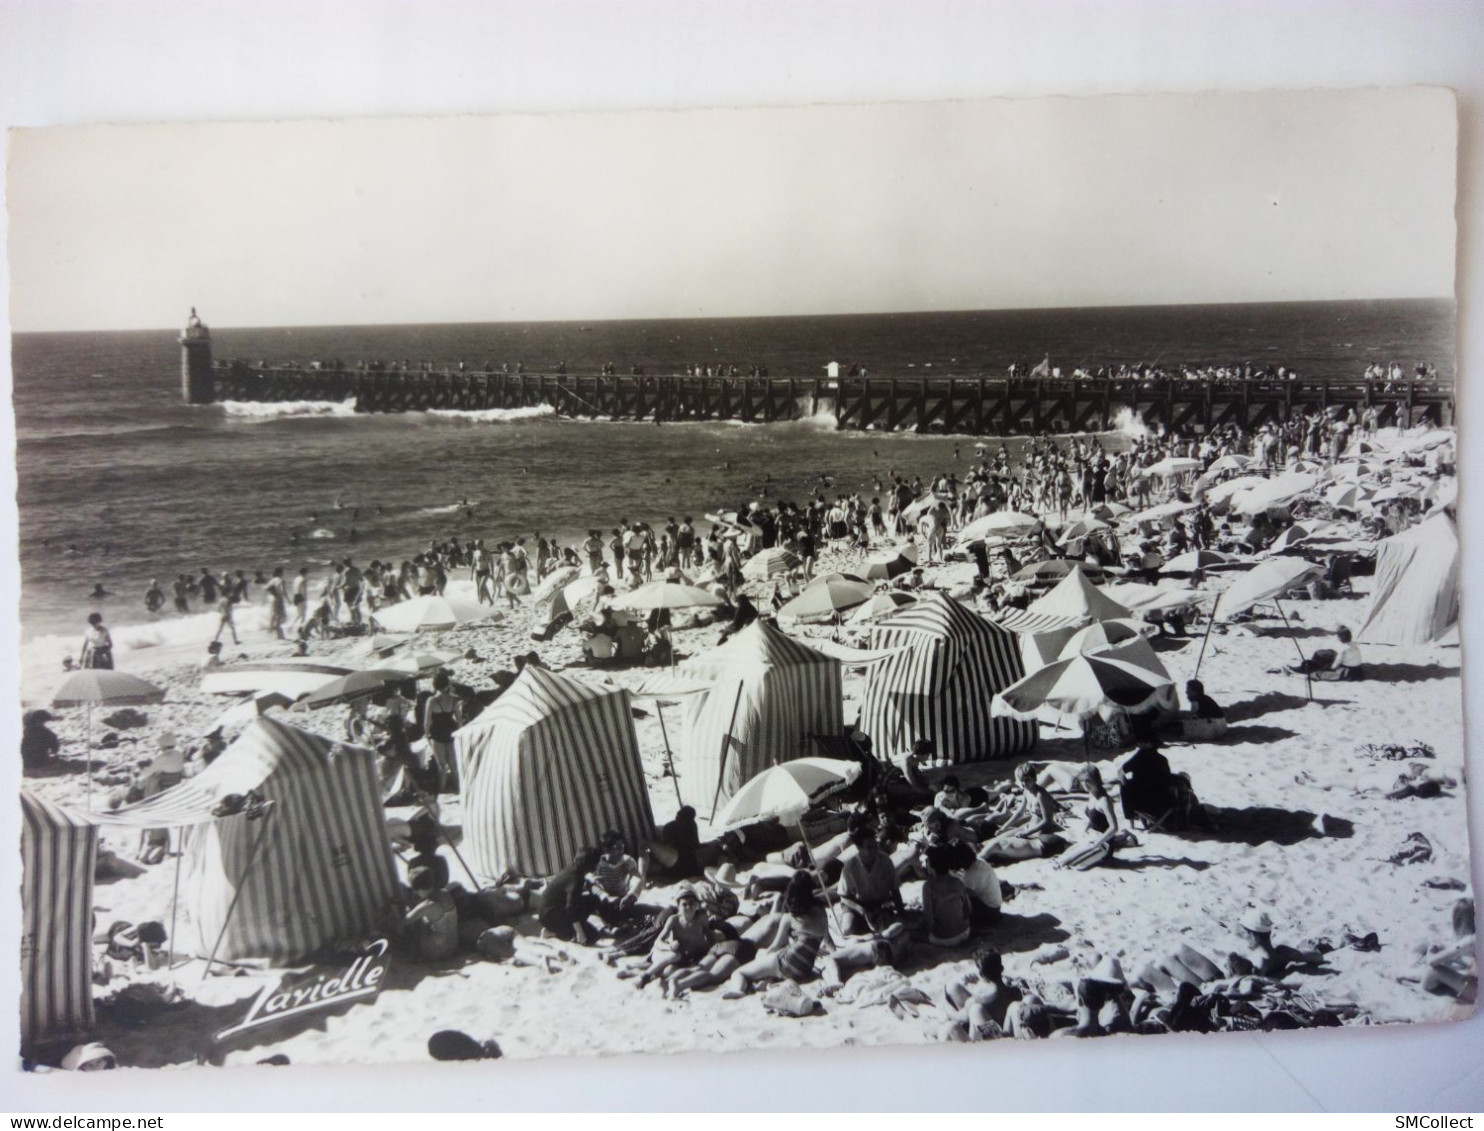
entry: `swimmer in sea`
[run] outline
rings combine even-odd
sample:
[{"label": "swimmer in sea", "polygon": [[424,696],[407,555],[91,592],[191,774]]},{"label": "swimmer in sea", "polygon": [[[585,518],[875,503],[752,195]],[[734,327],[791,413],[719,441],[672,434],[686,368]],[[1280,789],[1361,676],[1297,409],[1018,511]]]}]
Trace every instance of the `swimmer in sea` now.
[{"label": "swimmer in sea", "polygon": [[111,595],[100,582],[96,584],[94,589],[90,596],[91,599],[101,599]]}]

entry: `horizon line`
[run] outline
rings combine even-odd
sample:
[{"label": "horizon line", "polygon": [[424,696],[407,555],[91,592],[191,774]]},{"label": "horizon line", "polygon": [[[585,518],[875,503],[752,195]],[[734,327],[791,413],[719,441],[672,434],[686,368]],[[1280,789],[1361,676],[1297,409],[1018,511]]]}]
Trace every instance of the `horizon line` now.
[{"label": "horizon line", "polygon": [[[619,318],[549,318],[436,321],[432,322],[398,321],[374,322],[298,322],[267,324],[221,324],[202,319],[208,330],[246,331],[259,330],[324,329],[521,325],[606,324],[646,322],[743,321],[805,318],[890,317],[947,314],[1033,313],[1063,311],[1252,306],[1284,306],[1388,302],[1450,302],[1457,307],[1457,293],[1445,295],[1375,296],[1340,298],[1241,300],[1209,302],[1167,302],[1095,303],[1059,306],[952,307],[910,310],[877,310],[729,315],[681,315]],[[186,319],[174,326],[107,326],[72,329],[53,328],[11,329],[11,335],[85,333],[178,333]]]}]

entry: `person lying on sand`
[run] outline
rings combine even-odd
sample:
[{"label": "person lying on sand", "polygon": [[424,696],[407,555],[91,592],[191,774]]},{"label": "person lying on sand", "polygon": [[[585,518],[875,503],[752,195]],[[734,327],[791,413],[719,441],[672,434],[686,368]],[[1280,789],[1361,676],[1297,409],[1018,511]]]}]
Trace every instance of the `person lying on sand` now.
[{"label": "person lying on sand", "polygon": [[703,989],[726,983],[738,969],[756,958],[760,947],[777,929],[779,917],[766,916],[740,933],[730,923],[713,921],[714,941],[703,957],[692,966],[673,970],[666,982],[666,996],[675,999],[683,998],[691,989]]},{"label": "person lying on sand", "polygon": [[1239,928],[1245,947],[1243,951],[1233,952],[1228,956],[1228,969],[1232,976],[1254,974],[1277,979],[1294,970],[1321,966],[1325,960],[1325,954],[1318,949],[1304,950],[1285,945],[1275,945],[1272,938],[1273,922],[1267,911],[1256,908],[1248,908],[1239,919]]},{"label": "person lying on sand", "polygon": [[401,940],[416,961],[439,962],[448,960],[457,954],[460,942],[458,912],[452,895],[445,889],[438,886],[432,869],[420,866],[409,873],[409,887],[420,899],[404,916],[401,928]]},{"label": "person lying on sand", "polygon": [[888,925],[881,931],[839,947],[823,960],[821,995],[830,996],[839,990],[852,974],[884,966],[897,967],[905,960],[912,948],[912,935],[905,923],[895,922]]},{"label": "person lying on sand", "polygon": [[1422,985],[1427,992],[1449,994],[1465,1005],[1476,1002],[1478,981],[1475,935],[1476,931],[1474,901],[1464,897],[1455,903],[1452,913],[1452,927],[1457,943],[1429,958]]}]

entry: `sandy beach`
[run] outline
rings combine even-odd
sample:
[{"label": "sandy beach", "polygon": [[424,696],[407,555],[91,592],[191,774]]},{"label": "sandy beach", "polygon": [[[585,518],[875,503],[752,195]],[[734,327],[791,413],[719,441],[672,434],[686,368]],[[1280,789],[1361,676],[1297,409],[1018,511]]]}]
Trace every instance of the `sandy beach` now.
[{"label": "sandy beach", "polygon": [[[999,949],[1008,976],[1038,990],[1049,1003],[1072,1006],[1075,983],[1101,958],[1114,955],[1130,973],[1184,943],[1216,958],[1238,948],[1236,921],[1252,905],[1270,910],[1279,942],[1328,939],[1336,946],[1319,973],[1293,973],[1285,981],[1315,1003],[1358,1006],[1355,1024],[1437,1021],[1472,1010],[1420,988],[1425,954],[1453,944],[1449,910],[1470,884],[1458,646],[1365,647],[1370,676],[1361,682],[1313,683],[1281,669],[1295,660],[1295,637],[1306,653],[1363,616],[1371,578],[1356,578],[1354,596],[1287,603],[1291,634],[1275,614],[1214,628],[1199,672],[1208,692],[1227,709],[1231,729],[1216,742],[1164,744],[1175,771],[1186,773],[1216,822],[1214,832],[1144,832],[1109,865],[1082,872],[1057,870],[1052,860],[1028,860],[998,869],[1016,891],[1001,921],[957,948],[915,947],[900,972],[929,999],[912,1014],[890,1009],[873,974],[860,974],[810,1018],[796,1019],[768,1014],[759,995],[732,1002],[713,989],[674,1002],[618,978],[594,949],[552,943],[564,964],[554,971],[464,958],[432,967],[397,962],[378,1000],[235,1042],[220,1062],[248,1065],[275,1053],[301,1063],[424,1060],[433,1031],[452,1028],[498,1042],[507,1058],[698,1050],[933,1043],[954,1016],[942,988],[969,973],[978,948]],[[94,993],[101,1001],[131,979],[178,985],[190,1003],[133,1029],[103,1007],[96,1035],[128,1067],[184,1066],[210,1057],[211,1034],[235,1022],[282,971],[237,970],[204,978],[195,959],[168,970],[122,972]],[[139,628],[118,632],[117,666],[167,690],[164,703],[143,708],[145,726],[119,731],[125,752],[147,754],[166,731],[192,743],[232,701],[198,689],[211,619],[202,617],[200,640]],[[423,636],[426,645],[479,655],[450,665],[454,679],[479,687],[533,648],[547,666],[597,685],[637,686],[647,671],[582,668],[578,633],[567,627],[545,644],[532,641],[528,599],[500,623]],[[131,878],[99,882],[95,895],[97,921],[169,919],[173,870],[168,861]],[[51,725],[64,742],[58,772],[25,780],[34,794],[80,812],[88,806],[80,759],[85,713],[70,709]],[[665,774],[665,744],[652,699],[636,699],[638,736],[655,819],[663,824],[677,809],[676,791]],[[1429,768],[1460,782],[1440,796],[1389,800],[1385,794],[1404,766],[1363,749],[1367,745],[1430,746]],[[238,618],[243,644],[227,648],[226,659],[287,657],[293,648],[270,637],[255,607]],[[1065,764],[1068,778],[1087,757],[1079,733],[1045,726],[1030,761]],[[61,657],[33,648],[24,661],[27,704],[38,705],[58,679]],[[1199,634],[1153,642],[1177,687],[1193,672],[1202,641]],[[956,766],[964,785],[1002,783],[1020,758]],[[344,707],[286,715],[294,724],[339,739]],[[947,590],[969,583],[975,567],[962,560],[925,569],[927,584]],[[855,718],[869,669],[845,665],[844,718]],[[713,646],[719,629],[709,626],[676,633],[682,657]],[[863,554],[838,548],[821,553],[818,571],[859,571]],[[1427,837],[1432,859],[1407,865],[1387,862],[1417,832]],[[353,655],[362,641],[314,641],[310,654],[331,661]],[[104,830],[104,846],[132,860],[135,838]],[[453,831],[461,824],[457,797],[444,798],[443,819]],[[1380,949],[1358,951],[1341,941],[1372,932]],[[832,635],[829,627],[791,628],[802,640]],[[94,739],[107,732],[107,709],[94,712]],[[1221,589],[1239,574],[1211,575],[1205,584]],[[919,899],[920,882],[902,889],[909,907]],[[449,594],[472,597],[467,581],[454,581]],[[540,930],[531,915],[517,925],[524,935]],[[679,720],[671,713],[668,737],[678,742]],[[658,888],[645,898],[662,904],[670,889]],[[1111,755],[1101,754],[1105,778],[1115,770]],[[453,879],[469,882],[450,858]]]}]

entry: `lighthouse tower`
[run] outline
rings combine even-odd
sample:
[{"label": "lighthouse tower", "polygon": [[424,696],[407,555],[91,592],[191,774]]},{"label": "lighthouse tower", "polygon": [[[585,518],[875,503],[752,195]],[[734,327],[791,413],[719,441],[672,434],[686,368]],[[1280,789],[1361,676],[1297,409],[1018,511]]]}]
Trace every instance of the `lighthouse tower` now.
[{"label": "lighthouse tower", "polygon": [[182,397],[189,404],[208,404],[214,401],[214,381],[212,352],[209,331],[197,315],[196,309],[192,307],[188,322],[178,340],[181,347]]}]

